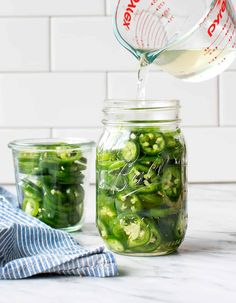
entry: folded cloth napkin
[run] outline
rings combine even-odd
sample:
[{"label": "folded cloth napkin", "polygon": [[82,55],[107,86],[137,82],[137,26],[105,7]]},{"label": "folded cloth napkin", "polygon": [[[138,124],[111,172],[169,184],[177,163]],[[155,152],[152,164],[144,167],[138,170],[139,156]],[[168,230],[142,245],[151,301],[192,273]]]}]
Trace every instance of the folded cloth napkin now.
[{"label": "folded cloth napkin", "polygon": [[68,233],[48,227],[47,225],[34,218],[27,215],[18,208],[15,207],[16,203],[15,197],[4,189],[0,188],[0,279],[20,279],[30,277],[39,274],[52,273],[56,274],[82,276],[99,277],[110,277],[118,275],[117,266],[113,254],[109,252],[104,252],[104,247],[100,247],[93,249],[87,249],[83,247],[71,236]]}]

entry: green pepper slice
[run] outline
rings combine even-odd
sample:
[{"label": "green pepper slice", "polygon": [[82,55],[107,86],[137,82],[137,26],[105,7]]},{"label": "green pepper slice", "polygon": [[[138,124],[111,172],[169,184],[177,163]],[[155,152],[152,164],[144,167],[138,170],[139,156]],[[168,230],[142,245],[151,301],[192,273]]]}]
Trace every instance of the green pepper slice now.
[{"label": "green pepper slice", "polygon": [[76,224],[81,220],[81,211],[75,211],[66,213],[61,211],[60,212],[55,210],[49,209],[42,209],[42,211],[39,218],[40,220],[54,228],[64,228],[75,225]]},{"label": "green pepper slice", "polygon": [[153,220],[146,218],[145,219],[145,223],[150,230],[151,234],[150,238],[147,244],[143,246],[132,249],[136,252],[145,253],[150,253],[155,251],[156,250],[157,250],[161,243],[162,239],[161,235],[158,230],[157,226]]},{"label": "green pepper slice", "polygon": [[159,156],[145,156],[139,160],[139,162],[142,166],[143,165],[150,167],[150,168],[155,170],[159,168],[163,162],[163,158]]},{"label": "green pepper slice", "polygon": [[180,195],[181,191],[181,168],[177,166],[168,166],[164,171],[161,181],[162,185],[162,189],[163,193],[173,201],[176,201]]},{"label": "green pepper slice", "polygon": [[181,211],[179,212],[181,213],[179,213],[175,228],[175,234],[178,239],[182,239],[184,238],[187,227],[187,220],[185,212]]},{"label": "green pepper slice", "polygon": [[148,213],[149,215],[150,216],[156,219],[161,218],[159,217],[164,217],[177,214],[178,212],[178,210],[174,208],[152,208],[154,209],[150,209]]},{"label": "green pepper slice", "polygon": [[164,137],[161,133],[153,132],[145,132],[147,133],[142,133],[139,137],[139,141],[141,148],[143,151],[145,153],[149,155],[156,155],[165,149],[165,141]]},{"label": "green pepper slice", "polygon": [[80,172],[71,174],[61,171],[51,170],[49,175],[44,176],[40,176],[40,179],[42,183],[54,185],[60,184],[63,185],[71,185],[82,184],[84,177],[84,175]]},{"label": "green pepper slice", "polygon": [[109,151],[98,151],[97,154],[97,168],[104,169],[104,170],[108,170],[113,163],[117,161],[116,154],[115,152]]},{"label": "green pepper slice", "polygon": [[97,215],[98,220],[99,220],[110,230],[112,226],[114,220],[117,216],[117,213],[115,207],[114,198],[108,196],[104,194],[102,194],[98,196],[98,206],[99,204]]},{"label": "green pepper slice", "polygon": [[134,162],[139,156],[139,147],[137,143],[133,141],[128,141],[125,145],[123,149],[121,151],[121,155],[122,159],[123,159],[127,162]]},{"label": "green pepper slice", "polygon": [[162,196],[158,195],[158,193],[151,193],[149,194],[138,194],[139,199],[142,201],[143,207],[147,209],[155,207],[163,204],[164,203],[163,198]]},{"label": "green pepper slice", "polygon": [[120,240],[121,241],[127,243],[128,248],[130,249],[147,244],[149,241],[151,234],[149,227],[146,225],[144,219],[143,219],[136,214],[120,214],[116,219],[114,223],[112,231],[113,231],[114,236]]},{"label": "green pepper slice", "polygon": [[106,243],[109,249],[110,249],[115,252],[120,253],[124,252],[125,250],[124,246],[120,241],[113,237],[108,237],[110,238],[106,239]]},{"label": "green pepper slice", "polygon": [[97,226],[100,234],[103,239],[107,239],[109,235],[109,232],[107,227],[106,226],[101,220],[97,219]]},{"label": "green pepper slice", "polygon": [[122,192],[117,194],[115,203],[116,207],[118,213],[126,212],[130,212],[134,213],[138,212],[142,210],[142,204],[137,195],[131,193],[127,191],[123,192],[122,190]]},{"label": "green pepper slice", "polygon": [[35,217],[38,215],[40,206],[40,200],[38,199],[33,198],[29,197],[25,197],[22,204],[22,210],[27,213],[27,214],[32,216]]},{"label": "green pepper slice", "polygon": [[40,199],[42,196],[42,192],[41,188],[31,181],[25,178],[26,179],[22,179],[20,183],[21,186],[25,196],[33,198]]},{"label": "green pepper slice", "polygon": [[71,186],[66,189],[65,190],[67,198],[69,204],[73,205],[75,204],[79,204],[83,202],[84,201],[85,193],[84,188],[80,185],[76,186]]},{"label": "green pepper slice", "polygon": [[40,153],[38,153],[20,152],[18,156],[18,164],[19,172],[23,174],[36,175],[42,174],[43,172],[41,168],[39,167],[40,157]]},{"label": "green pepper slice", "polygon": [[130,187],[135,190],[139,191],[139,193],[151,193],[156,191],[158,187],[159,181],[157,176],[155,170],[149,168],[143,165],[137,164],[131,170],[128,176],[129,184]]}]

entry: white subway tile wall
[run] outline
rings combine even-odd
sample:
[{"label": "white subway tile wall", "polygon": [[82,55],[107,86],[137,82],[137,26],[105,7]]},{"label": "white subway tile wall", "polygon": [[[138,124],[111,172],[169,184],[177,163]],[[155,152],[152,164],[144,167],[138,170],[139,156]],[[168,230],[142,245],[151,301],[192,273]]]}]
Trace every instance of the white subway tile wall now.
[{"label": "white subway tile wall", "polygon": [[33,73],[15,74],[11,73],[3,74],[0,73],[0,127],[88,127],[100,125],[102,106],[103,101],[106,96],[106,78],[104,73]]},{"label": "white subway tile wall", "polygon": [[34,16],[50,16],[77,15],[104,15],[105,9],[105,5],[104,0],[93,0],[92,2],[88,1],[78,0],[0,0],[0,16],[23,16],[27,15]]},{"label": "white subway tile wall", "polygon": [[49,67],[49,29],[48,31],[49,21],[47,18],[0,18],[0,39],[1,43],[0,52],[0,71],[48,71]]},{"label": "white subway tile wall", "polygon": [[[64,137],[79,136],[97,141],[102,131],[102,103],[105,98],[135,98],[138,61],[134,57],[119,45],[113,34],[111,13],[118,1],[112,0],[95,0],[91,1],[73,0],[0,0],[0,134],[1,138],[0,145],[1,156],[0,171],[0,184],[10,185],[14,183],[14,176],[11,152],[7,147],[7,143],[14,139],[36,137]],[[234,159],[236,152],[236,102],[234,96],[234,86],[236,82],[236,61],[228,70],[219,77],[206,82],[196,84],[181,82],[161,72],[151,71],[147,91],[148,98],[177,98],[181,100],[184,131],[188,143],[189,159],[189,182],[236,182],[236,163]],[[94,166],[91,181],[95,181]],[[94,163],[94,156],[90,161]]]},{"label": "white subway tile wall", "polygon": [[52,71],[93,71],[132,70],[137,70],[138,64],[137,60],[123,48],[119,45],[114,36],[113,31],[112,18],[108,17],[98,17],[70,18],[52,18],[51,32],[52,42],[51,46],[52,54]]}]

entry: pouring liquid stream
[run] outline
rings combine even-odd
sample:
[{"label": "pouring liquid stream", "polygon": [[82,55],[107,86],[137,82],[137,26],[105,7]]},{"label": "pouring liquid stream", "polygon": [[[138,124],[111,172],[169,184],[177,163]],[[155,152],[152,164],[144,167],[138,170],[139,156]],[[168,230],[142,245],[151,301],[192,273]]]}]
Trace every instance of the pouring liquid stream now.
[{"label": "pouring liquid stream", "polygon": [[141,104],[142,108],[143,106],[144,108],[147,101],[145,101],[146,99],[146,87],[148,79],[150,67],[150,63],[149,65],[143,57],[140,61],[140,67],[138,73],[137,93],[137,100],[139,100],[143,101]]}]

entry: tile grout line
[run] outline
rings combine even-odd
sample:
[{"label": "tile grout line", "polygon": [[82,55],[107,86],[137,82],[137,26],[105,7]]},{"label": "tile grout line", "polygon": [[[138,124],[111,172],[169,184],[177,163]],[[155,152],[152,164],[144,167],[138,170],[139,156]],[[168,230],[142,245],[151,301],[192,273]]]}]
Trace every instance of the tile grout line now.
[{"label": "tile grout line", "polygon": [[104,16],[107,16],[107,2],[108,1],[104,0]]},{"label": "tile grout line", "polygon": [[105,15],[101,13],[99,14],[93,14],[89,15],[85,14],[69,14],[65,15],[61,14],[57,15],[47,15],[49,14],[41,15],[33,15],[35,14],[29,15],[0,15],[0,19],[35,19],[35,18],[39,19],[51,17],[60,19],[61,18],[97,18],[112,17],[109,15]]},{"label": "tile grout line", "polygon": [[53,138],[53,128],[52,127],[50,128],[49,129],[50,138]]},{"label": "tile grout line", "polygon": [[[52,73],[57,74],[62,74],[69,73],[74,74],[79,73],[77,74],[86,73],[94,73],[96,74],[100,73],[100,74],[105,72],[113,74],[123,74],[121,73],[128,74],[136,74],[137,72],[138,71],[134,69],[126,70],[118,70],[114,69],[110,70],[91,70],[87,69],[89,70],[53,70]],[[0,70],[0,74],[24,74],[39,73],[43,74],[44,73],[48,73],[48,70]],[[163,74],[163,72],[161,71],[150,71],[151,74]],[[230,70],[225,72],[225,73],[232,72],[236,73],[236,69],[234,70]]]}]

